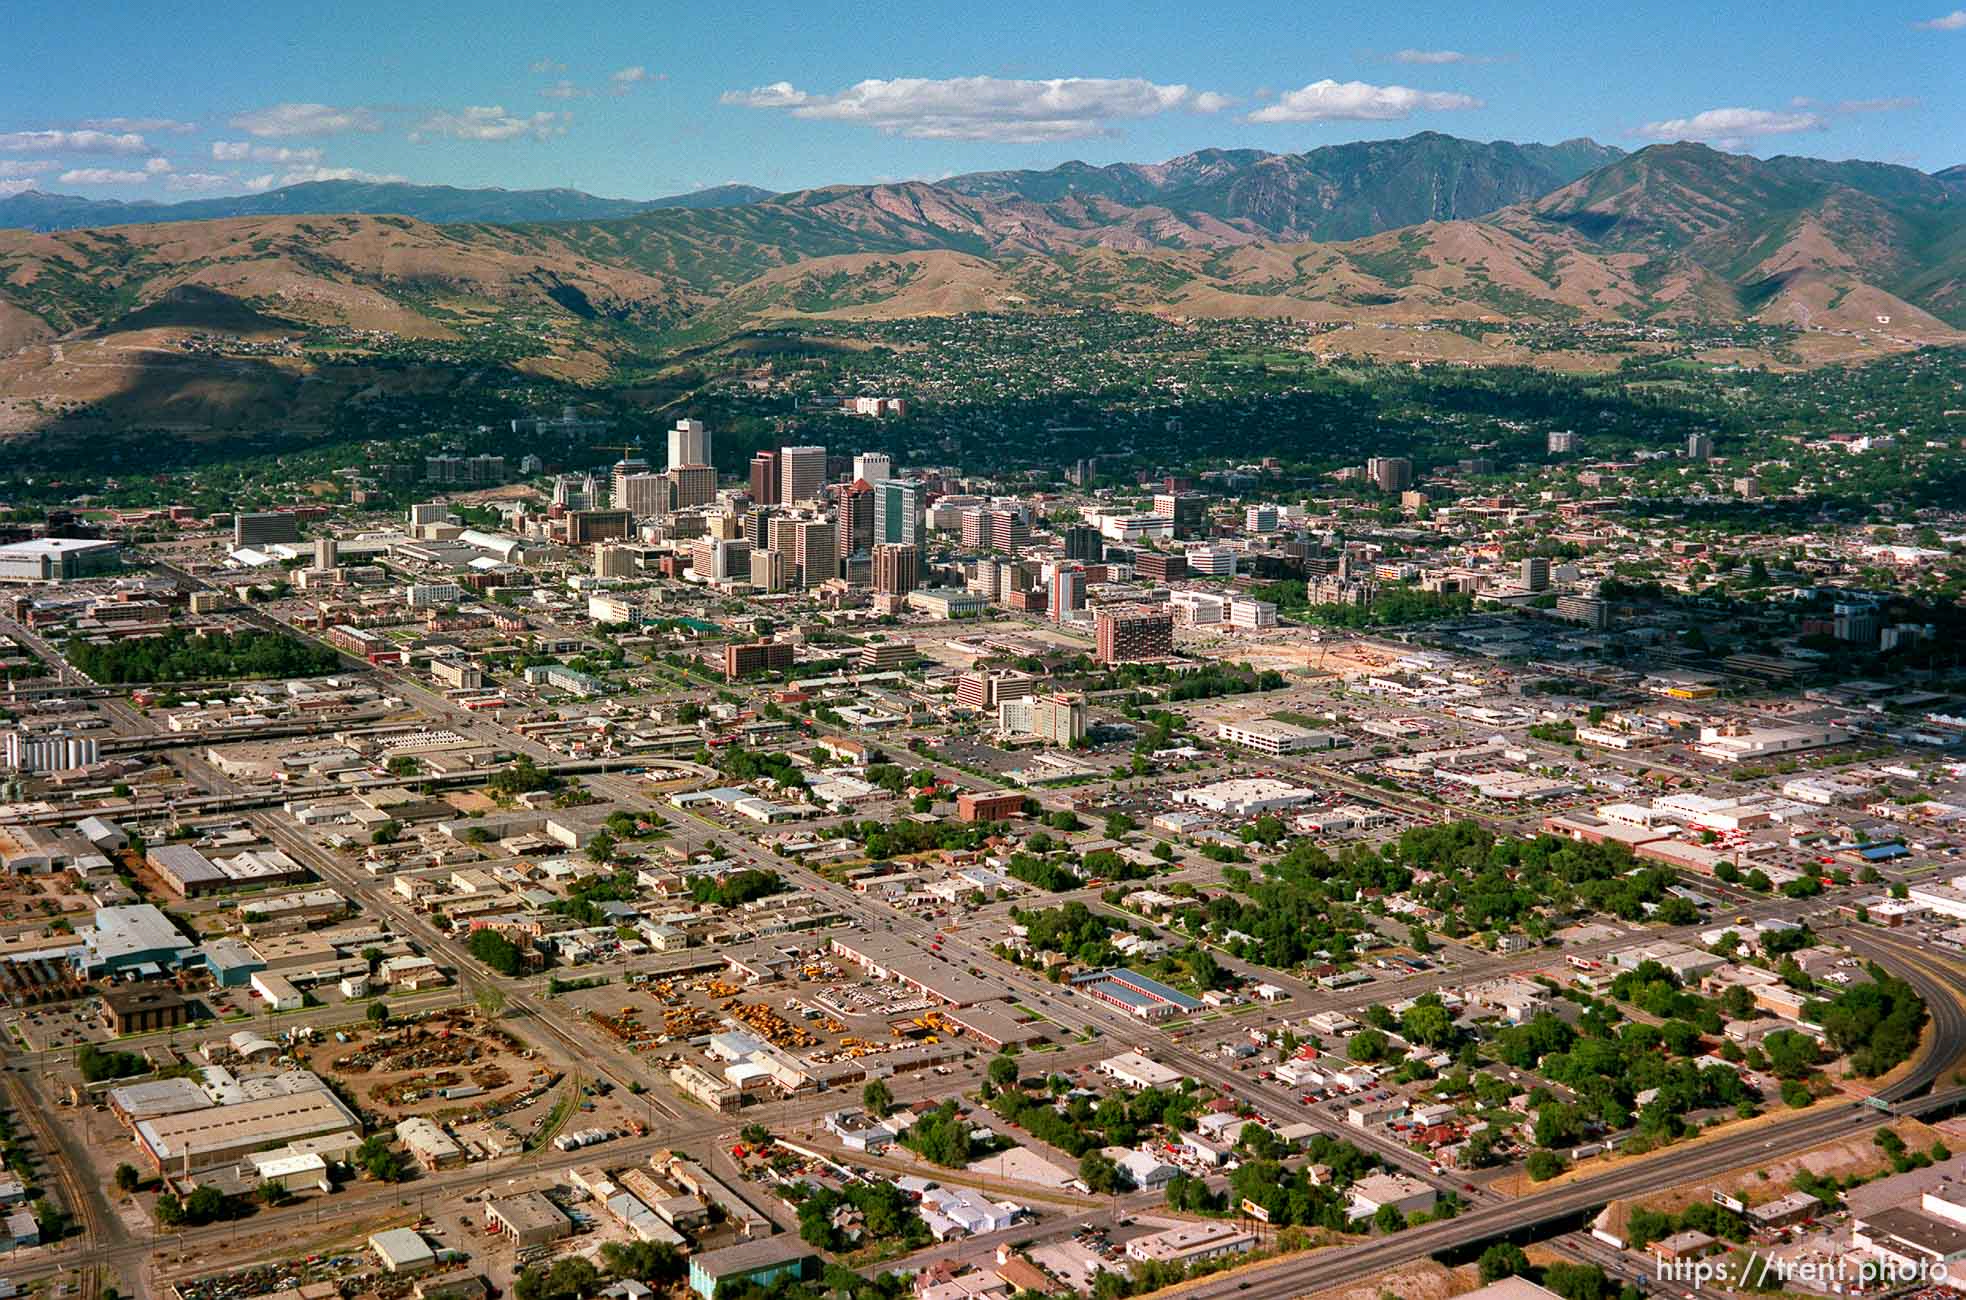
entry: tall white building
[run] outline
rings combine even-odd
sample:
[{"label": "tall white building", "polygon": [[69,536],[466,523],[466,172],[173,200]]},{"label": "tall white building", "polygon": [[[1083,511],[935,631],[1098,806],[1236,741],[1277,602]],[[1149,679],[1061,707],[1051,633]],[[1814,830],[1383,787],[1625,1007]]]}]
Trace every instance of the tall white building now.
[{"label": "tall white building", "polygon": [[712,464],[711,449],[711,436],[702,421],[693,419],[679,419],[668,435],[667,469],[673,471],[680,467]]},{"label": "tall white building", "polygon": [[826,478],[826,449],[822,446],[787,446],[780,449],[781,499],[784,503],[815,502],[821,498]]},{"label": "tall white building", "polygon": [[864,481],[870,484],[877,484],[893,476],[891,459],[886,453],[870,453],[856,454],[853,465],[853,477],[855,481]]}]

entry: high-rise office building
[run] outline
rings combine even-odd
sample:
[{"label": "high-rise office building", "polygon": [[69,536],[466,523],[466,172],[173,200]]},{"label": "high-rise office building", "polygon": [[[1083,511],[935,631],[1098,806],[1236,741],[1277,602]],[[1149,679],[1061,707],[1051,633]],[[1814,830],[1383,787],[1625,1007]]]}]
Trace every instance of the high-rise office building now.
[{"label": "high-rise office building", "polygon": [[637,517],[643,518],[669,514],[673,504],[672,484],[666,475],[644,470],[615,478],[613,485],[613,505],[618,509],[625,510]]},{"label": "high-rise office building", "polygon": [[1167,610],[1144,606],[1124,606],[1100,610],[1095,619],[1096,659],[1102,663],[1114,663],[1169,656],[1173,651],[1173,614]]},{"label": "high-rise office building", "polygon": [[691,567],[699,578],[715,583],[734,582],[749,582],[751,573],[750,559],[751,549],[749,543],[744,540],[700,538],[691,547]]},{"label": "high-rise office building", "polygon": [[919,585],[919,553],[914,545],[893,543],[879,543],[872,548],[872,583],[876,592],[893,595],[906,595]]},{"label": "high-rise office building", "polygon": [[1714,443],[1712,437],[1706,434],[1695,433],[1688,435],[1686,455],[1689,459],[1702,462],[1712,460],[1714,453]]},{"label": "high-rise office building", "polygon": [[1103,556],[1103,537],[1098,528],[1091,525],[1075,524],[1066,526],[1062,533],[1065,555],[1068,560],[1084,562],[1097,562]]},{"label": "high-rise office building", "polygon": [[237,513],[234,518],[234,547],[248,547],[271,543],[299,541],[299,518],[292,512]]},{"label": "high-rise office building", "polygon": [[634,534],[634,517],[627,509],[612,510],[590,510],[569,512],[565,517],[566,540],[569,545],[582,546],[609,540],[628,540]]},{"label": "high-rise office building", "polygon": [[611,486],[610,505],[615,509],[628,509],[626,493],[626,480],[634,476],[650,473],[651,468],[645,459],[624,457],[613,466],[611,474]]},{"label": "high-rise office building", "polygon": [[1374,457],[1369,459],[1366,467],[1368,476],[1380,491],[1391,493],[1402,492],[1411,487],[1413,482],[1413,467],[1410,459],[1403,457]]},{"label": "high-rise office building", "polygon": [[1542,556],[1530,556],[1521,560],[1519,568],[1519,585],[1534,593],[1546,590],[1550,584],[1550,567],[1549,558]]},{"label": "high-rise office building", "polygon": [[821,446],[787,446],[779,449],[780,482],[779,499],[786,503],[813,502],[821,500],[826,479],[826,449]]},{"label": "high-rise office building", "polygon": [[331,570],[338,566],[338,543],[334,537],[319,537],[314,544],[314,568],[322,570]]},{"label": "high-rise office building", "polygon": [[838,576],[840,567],[833,521],[807,518],[798,522],[794,532],[793,560],[802,586],[815,587]]},{"label": "high-rise office building", "polygon": [[1205,532],[1208,497],[1204,494],[1182,491],[1171,491],[1155,495],[1154,501],[1154,516],[1171,521],[1171,535],[1177,539],[1200,537]]},{"label": "high-rise office building", "polygon": [[832,489],[835,505],[836,539],[839,556],[843,560],[851,556],[870,552],[875,542],[875,508],[876,490],[863,479],[856,478],[847,484],[835,485]]},{"label": "high-rise office building", "polygon": [[593,573],[598,578],[629,578],[635,576],[637,569],[635,553],[625,546],[607,542],[593,544]]},{"label": "high-rise office building", "polygon": [[1048,606],[1052,622],[1066,622],[1069,615],[1085,607],[1086,574],[1084,569],[1076,566],[1061,566],[1054,571],[1050,589]]},{"label": "high-rise office building", "polygon": [[925,494],[923,484],[916,480],[888,479],[875,485],[874,541],[884,543],[919,545],[922,539],[925,510]]},{"label": "high-rise office building", "polygon": [[671,471],[683,466],[708,465],[712,463],[711,436],[702,421],[693,419],[679,419],[668,435],[668,456],[666,468]]},{"label": "high-rise office building", "polygon": [[1577,434],[1572,430],[1553,430],[1547,434],[1547,452],[1552,455],[1573,453],[1577,447]]},{"label": "high-rise office building", "polygon": [[855,455],[851,474],[855,481],[877,484],[892,477],[892,468],[891,459],[886,453],[869,453]]},{"label": "high-rise office building", "polygon": [[750,493],[754,503],[761,506],[782,504],[780,473],[780,456],[777,450],[760,450],[754,456],[750,465]]},{"label": "high-rise office building", "polygon": [[670,498],[673,510],[691,509],[715,503],[717,497],[715,469],[707,463],[687,463],[672,467],[664,476],[670,484]]}]

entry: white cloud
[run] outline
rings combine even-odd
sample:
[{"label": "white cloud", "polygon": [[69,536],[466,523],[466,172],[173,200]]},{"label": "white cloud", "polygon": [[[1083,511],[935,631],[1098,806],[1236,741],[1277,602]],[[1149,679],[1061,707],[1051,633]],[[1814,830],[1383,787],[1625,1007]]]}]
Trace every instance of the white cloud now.
[{"label": "white cloud", "polygon": [[1396,51],[1390,57],[1392,61],[1403,64],[1427,66],[1461,64],[1479,64],[1493,62],[1494,58],[1453,50],[1432,50],[1408,48]]},{"label": "white cloud", "polygon": [[237,188],[241,184],[236,175],[205,172],[174,173],[166,178],[165,185],[168,190],[179,193],[209,193]]},{"label": "white cloud", "polygon": [[116,116],[112,117],[86,119],[78,124],[84,128],[107,131],[187,134],[198,130],[198,123],[163,117],[135,117]]},{"label": "white cloud", "polygon": [[1182,108],[1206,112],[1219,111],[1228,101],[1214,92],[1197,92],[1182,84],[1162,85],[1138,78],[1070,78],[1019,80],[977,76],[943,79],[866,80],[832,95],[814,95],[783,82],[722,95],[722,103],[758,109],[784,110],[799,118],[849,122],[916,139],[977,140],[1027,143],[1111,134],[1113,121],[1143,118]]},{"label": "white cloud", "polygon": [[470,141],[502,141],[528,137],[539,141],[565,134],[571,115],[564,112],[541,112],[530,114],[510,114],[501,106],[469,106],[455,112],[443,111],[431,114],[418,123],[411,135],[412,140],[439,137]]},{"label": "white cloud", "polygon": [[282,103],[264,109],[238,114],[230,119],[230,125],[259,138],[281,138],[327,136],[355,132],[372,133],[381,130],[382,121],[376,111],[361,107],[338,107],[316,103]]},{"label": "white cloud", "polygon": [[617,85],[631,85],[647,80],[649,76],[647,68],[640,65],[634,65],[619,69],[610,75],[610,80]]},{"label": "white cloud", "polygon": [[324,151],[314,147],[293,147],[255,144],[249,141],[214,141],[211,145],[211,155],[214,160],[224,162],[244,161],[290,165],[319,163]]},{"label": "white cloud", "polygon": [[1275,123],[1337,121],[1379,121],[1404,119],[1419,111],[1462,111],[1483,107],[1483,101],[1463,93],[1422,91],[1398,85],[1377,85],[1356,81],[1341,83],[1328,78],[1280,95],[1275,103],[1247,115],[1250,122]]},{"label": "white cloud", "polygon": [[542,88],[539,92],[544,97],[559,100],[569,100],[589,97],[591,93],[570,80],[562,79]]},{"label": "white cloud", "polygon": [[1859,114],[1901,111],[1918,107],[1921,101],[1916,97],[1901,96],[1841,101],[1836,107],[1837,112],[1849,114]]},{"label": "white cloud", "polygon": [[1945,15],[1931,19],[1912,23],[1915,29],[1933,31],[1951,31],[1966,30],[1966,9],[1957,9]]},{"label": "white cloud", "polygon": [[143,135],[136,133],[114,133],[87,129],[83,130],[49,130],[0,133],[0,152],[57,152],[95,154],[132,155],[149,152]]},{"label": "white cloud", "polygon": [[255,190],[310,182],[349,181],[377,184],[405,183],[407,178],[401,175],[372,173],[350,168],[334,168],[315,166],[308,166],[289,170],[275,177],[273,173],[247,181],[247,187]]},{"label": "white cloud", "polygon": [[56,169],[58,164],[51,160],[26,160],[20,161],[0,160],[0,179],[15,179],[43,174]]},{"label": "white cloud", "polygon": [[147,174],[154,176],[170,174],[174,171],[173,165],[168,159],[161,157],[153,157],[146,162],[144,170]]},{"label": "white cloud", "polygon": [[549,58],[541,58],[531,63],[529,69],[533,74],[555,76],[565,73],[568,69],[568,65],[563,62]]},{"label": "white cloud", "polygon": [[1780,111],[1743,108],[1721,108],[1703,111],[1690,117],[1651,122],[1637,129],[1636,136],[1661,141],[1697,141],[1728,149],[1737,149],[1753,138],[1823,130],[1827,124],[1819,113],[1804,111]]},{"label": "white cloud", "polygon": [[66,170],[56,178],[58,183],[74,185],[139,185],[153,179],[153,174],[146,171],[96,168]]},{"label": "white cloud", "polygon": [[9,197],[29,191],[35,187],[35,182],[31,180],[21,179],[10,180],[0,179],[0,197]]}]

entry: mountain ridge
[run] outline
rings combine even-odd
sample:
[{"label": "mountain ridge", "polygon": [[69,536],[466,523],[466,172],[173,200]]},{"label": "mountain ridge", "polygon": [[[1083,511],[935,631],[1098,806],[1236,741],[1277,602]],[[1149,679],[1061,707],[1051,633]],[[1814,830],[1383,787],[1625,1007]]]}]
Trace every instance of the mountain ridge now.
[{"label": "mountain ridge", "polygon": [[[358,356],[414,355],[422,365],[498,366],[580,383],[602,382],[664,353],[790,322],[1097,308],[1197,317],[1281,317],[1335,325],[1637,327],[1785,326],[1825,361],[1966,340],[1966,194],[1942,178],[1887,164],[1734,155],[1683,142],[1623,153],[1548,190],[1462,216],[1516,167],[1470,185],[1467,159],[1498,156],[1423,136],[1354,153],[1349,182],[1332,186],[1335,156],[1197,152],[1149,175],[1072,165],[1043,174],[985,174],[960,186],[924,182],[822,187],[724,207],[649,210],[611,220],[436,225],[394,215],[276,215],[40,233],[0,231],[0,433],[115,395],[133,412],[227,420],[291,418],[287,403],[321,400],[292,376]],[[1418,208],[1455,214],[1342,239],[1283,239],[1263,228],[1235,191],[1280,166],[1292,182],[1265,192],[1267,220],[1306,224]],[[283,396],[216,403],[210,395],[256,384]],[[1525,356],[1480,345],[1432,356]],[[237,356],[274,356],[242,381]]]},{"label": "mountain ridge", "polygon": [[469,188],[399,182],[310,181],[253,194],[171,202],[107,200],[29,190],[0,199],[0,228],[22,228],[38,232],[122,225],[274,215],[400,215],[437,223],[492,221],[516,224],[549,220],[608,219],[673,208],[694,209],[752,202],[771,196],[772,191],[746,185],[730,184],[649,200],[608,199],[569,188],[518,190],[495,187]]}]

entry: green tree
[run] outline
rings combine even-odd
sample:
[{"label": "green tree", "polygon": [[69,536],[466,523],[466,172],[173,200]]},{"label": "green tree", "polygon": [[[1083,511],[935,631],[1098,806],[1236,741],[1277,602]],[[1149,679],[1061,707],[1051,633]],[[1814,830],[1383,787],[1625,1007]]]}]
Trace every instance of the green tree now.
[{"label": "green tree", "polygon": [[892,1109],[894,1100],[891,1090],[885,1081],[878,1079],[867,1082],[862,1091],[862,1103],[866,1111],[875,1118],[884,1118]]},{"label": "green tree", "polygon": [[1079,1180],[1095,1195],[1106,1195],[1116,1193],[1120,1187],[1120,1172],[1116,1163],[1099,1151],[1089,1151],[1081,1157],[1078,1169]]},{"label": "green tree", "polygon": [[1509,1242],[1498,1242],[1484,1249],[1478,1264],[1480,1282],[1485,1286],[1509,1277],[1528,1275],[1531,1267],[1526,1253],[1518,1246]]}]

